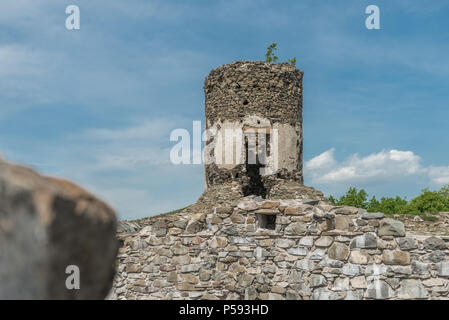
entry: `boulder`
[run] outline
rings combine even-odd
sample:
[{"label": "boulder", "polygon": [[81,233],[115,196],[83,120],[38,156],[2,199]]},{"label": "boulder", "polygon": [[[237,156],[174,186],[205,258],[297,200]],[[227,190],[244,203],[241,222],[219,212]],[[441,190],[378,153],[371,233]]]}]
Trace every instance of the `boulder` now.
[{"label": "boulder", "polygon": [[118,246],[116,238],[117,222],[114,211],[106,204],[88,192],[68,181],[41,176],[33,170],[0,160],[0,299],[104,299],[110,291],[115,271],[115,262]]},{"label": "boulder", "polygon": [[434,236],[427,238],[424,242],[424,248],[428,250],[445,250],[447,247],[445,241],[440,238]]},{"label": "boulder", "polygon": [[328,253],[328,255],[330,259],[338,260],[342,260],[343,261],[348,259],[349,253],[349,249],[347,245],[340,243],[335,243],[329,248]]},{"label": "boulder", "polygon": [[417,248],[417,244],[415,239],[411,238],[396,238],[396,241],[400,249],[405,251],[412,250]]},{"label": "boulder", "polygon": [[388,218],[386,218],[381,220],[379,230],[378,232],[379,236],[389,236],[404,237],[405,235],[405,231],[404,224],[400,221]]}]

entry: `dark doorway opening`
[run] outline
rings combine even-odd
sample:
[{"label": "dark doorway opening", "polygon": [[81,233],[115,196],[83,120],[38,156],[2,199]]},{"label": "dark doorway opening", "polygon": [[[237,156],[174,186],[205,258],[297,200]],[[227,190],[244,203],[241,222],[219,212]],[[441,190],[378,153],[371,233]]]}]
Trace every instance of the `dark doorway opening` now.
[{"label": "dark doorway opening", "polygon": [[[248,137],[245,137],[245,150],[246,160],[245,162],[246,174],[249,178],[249,183],[245,186],[242,189],[244,196],[254,195],[259,196],[266,199],[267,191],[262,181],[262,177],[260,174],[260,169],[264,167],[264,166],[260,161],[256,146],[257,146],[257,138],[255,138],[255,146],[248,144]],[[251,163],[252,161],[250,161],[255,159],[255,163]]]}]

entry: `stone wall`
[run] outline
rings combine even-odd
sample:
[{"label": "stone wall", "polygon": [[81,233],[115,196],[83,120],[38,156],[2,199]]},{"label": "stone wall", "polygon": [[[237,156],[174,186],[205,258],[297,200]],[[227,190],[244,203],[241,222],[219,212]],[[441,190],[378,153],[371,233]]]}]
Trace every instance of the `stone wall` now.
[{"label": "stone wall", "polygon": [[112,299],[346,299],[446,299],[449,288],[449,267],[447,237],[412,235],[406,231],[403,222],[386,217],[381,213],[368,213],[358,208],[333,206],[322,200],[264,200],[259,197],[250,196],[236,200],[229,205],[225,202],[196,213],[189,211],[157,217],[149,220],[144,228],[133,233],[122,234],[122,247],[119,252],[119,261]]},{"label": "stone wall", "polygon": [[[204,83],[206,122],[206,129],[215,133],[213,137],[209,137],[206,142],[206,157],[210,159],[206,166],[205,178],[207,187],[214,185],[237,181],[244,186],[249,184],[252,174],[246,165],[248,161],[243,140],[234,144],[225,144],[230,132],[244,132],[248,134],[262,130],[270,135],[267,142],[276,147],[277,152],[267,153],[265,170],[261,175],[265,176],[272,175],[287,177],[292,180],[302,183],[302,82],[303,72],[286,63],[276,64],[263,62],[245,61],[240,61],[221,66],[211,71]],[[216,137],[222,137],[221,141]]]}]

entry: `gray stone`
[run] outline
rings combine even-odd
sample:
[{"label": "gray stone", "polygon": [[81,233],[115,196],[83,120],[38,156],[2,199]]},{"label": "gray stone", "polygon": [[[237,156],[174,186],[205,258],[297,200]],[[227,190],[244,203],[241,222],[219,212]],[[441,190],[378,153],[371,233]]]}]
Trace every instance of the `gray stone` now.
[{"label": "gray stone", "polygon": [[379,212],[376,212],[372,213],[365,213],[361,215],[361,218],[366,220],[377,219],[383,219],[384,217],[384,213]]},{"label": "gray stone", "polygon": [[407,275],[411,275],[412,273],[412,268],[409,266],[395,266],[391,267],[392,272],[397,273],[395,274]]},{"label": "gray stone", "polygon": [[314,206],[318,204],[320,200],[314,199],[305,199],[301,201],[303,202],[301,203],[310,205]]},{"label": "gray stone", "polygon": [[420,281],[411,279],[406,279],[408,280],[403,280],[400,287],[398,291],[398,298],[403,299],[424,299],[428,298],[428,293],[424,286],[422,285]]},{"label": "gray stone", "polygon": [[284,239],[280,238],[275,241],[276,245],[277,246],[281,248],[289,248],[293,246],[294,245],[294,241],[289,239]]},{"label": "gray stone", "polygon": [[436,264],[437,271],[439,276],[449,276],[449,261],[445,261],[447,262],[440,262]]},{"label": "gray stone", "polygon": [[365,298],[372,299],[386,299],[393,298],[394,296],[394,292],[388,284],[384,281],[378,279],[374,279],[376,280],[370,282],[367,287],[367,289],[365,292]]},{"label": "gray stone", "polygon": [[237,207],[242,210],[249,211],[255,210],[259,208],[259,204],[255,201],[252,199],[244,198],[246,199],[243,199],[239,202]]},{"label": "gray stone", "polygon": [[388,218],[386,218],[381,220],[380,225],[378,232],[379,236],[390,236],[401,237],[405,236],[405,229],[404,224],[400,221]]},{"label": "gray stone", "polygon": [[309,277],[309,286],[313,288],[317,287],[321,287],[326,285],[327,283],[326,279],[322,275],[318,275],[314,274]]},{"label": "gray stone", "polygon": [[306,234],[307,230],[307,226],[305,223],[299,222],[295,222],[290,224],[285,228],[285,234],[290,235],[302,235]]},{"label": "gray stone", "polygon": [[343,274],[347,275],[348,276],[356,276],[362,274],[362,269],[360,265],[353,264],[347,263],[349,264],[345,264],[342,269]]},{"label": "gray stone", "polygon": [[415,239],[411,238],[397,238],[395,239],[400,249],[405,251],[412,250],[417,248],[417,244]]},{"label": "gray stone", "polygon": [[428,250],[445,250],[447,247],[445,241],[440,238],[434,236],[427,238],[424,242],[424,248]]},{"label": "gray stone", "polygon": [[311,252],[310,253],[308,257],[311,260],[320,260],[324,257],[326,252],[325,249],[316,249]]},{"label": "gray stone", "polygon": [[315,241],[315,245],[318,247],[329,247],[333,242],[333,238],[329,236],[324,236],[322,237],[321,237]]},{"label": "gray stone", "polygon": [[370,260],[370,257],[368,253],[364,251],[354,250],[352,252],[351,250],[350,261],[351,263],[358,264],[368,264]]},{"label": "gray stone", "polygon": [[308,250],[305,248],[291,248],[287,250],[288,253],[292,255],[299,256],[306,256],[308,254]]},{"label": "gray stone", "polygon": [[295,267],[302,270],[306,271],[310,271],[314,270],[315,266],[315,263],[311,260],[307,259],[304,259],[300,260],[295,263]]},{"label": "gray stone", "polygon": [[343,207],[337,208],[333,210],[333,213],[337,214],[341,214],[348,215],[358,214],[359,210],[360,209],[353,207],[349,206],[345,206]]},{"label": "gray stone", "polygon": [[362,300],[363,298],[363,290],[351,290],[353,291],[348,291],[346,294],[345,300]]},{"label": "gray stone", "polygon": [[388,277],[390,278],[386,278],[385,280],[391,287],[391,288],[395,289],[399,288],[399,287],[401,283],[399,278],[394,278]]},{"label": "gray stone", "polygon": [[409,265],[410,263],[410,255],[409,253],[405,251],[394,250],[384,250],[383,253],[382,258],[384,263],[388,265]]},{"label": "gray stone", "polygon": [[301,244],[299,245],[306,246],[313,246],[314,241],[312,236],[306,236],[301,238],[299,243]]},{"label": "gray stone", "polygon": [[338,268],[342,268],[344,264],[344,262],[342,261],[330,259],[327,257],[325,257],[319,264],[320,267],[325,267]]},{"label": "gray stone", "polygon": [[204,229],[204,224],[199,221],[195,220],[194,219],[191,223],[190,222],[186,228],[186,232],[191,233],[197,233]]},{"label": "gray stone", "polygon": [[299,283],[303,281],[303,276],[302,272],[295,270],[291,270],[290,274],[289,275],[289,283]]},{"label": "gray stone", "polygon": [[196,264],[191,264],[189,265],[182,265],[181,270],[182,273],[196,272],[200,270],[201,266],[202,265]]},{"label": "gray stone", "polygon": [[428,274],[430,270],[430,264],[423,263],[418,261],[413,261],[412,264],[412,271],[414,274],[423,275]]},{"label": "gray stone", "polygon": [[442,251],[438,250],[435,250],[430,253],[423,256],[423,260],[425,261],[429,261],[435,263],[440,262],[446,260],[446,253]]},{"label": "gray stone", "polygon": [[377,237],[375,233],[366,233],[362,235],[355,237],[350,243],[350,248],[357,248],[368,249],[373,248],[373,249],[377,248]]},{"label": "gray stone", "polygon": [[349,253],[349,248],[345,244],[339,243],[333,243],[331,247],[330,247],[328,251],[328,255],[330,259],[341,260],[343,261],[348,259]]},{"label": "gray stone", "polygon": [[349,278],[336,278],[332,287],[332,290],[335,291],[346,291],[350,290],[349,282]]},{"label": "gray stone", "polygon": [[385,274],[387,271],[387,267],[383,265],[379,265],[373,264],[372,265],[368,265],[366,268],[365,273],[367,276],[376,276]]},{"label": "gray stone", "polygon": [[[116,239],[117,222],[114,211],[106,204],[90,193],[69,181],[41,176],[33,170],[5,162],[0,159],[0,299],[104,299],[110,291],[114,274],[118,243]],[[65,284],[70,275],[76,276],[79,270],[79,290],[68,290]]]},{"label": "gray stone", "polygon": [[345,298],[346,294],[343,292],[332,292],[328,290],[325,288],[321,287],[314,290],[312,298],[314,299],[312,300],[341,300]]}]

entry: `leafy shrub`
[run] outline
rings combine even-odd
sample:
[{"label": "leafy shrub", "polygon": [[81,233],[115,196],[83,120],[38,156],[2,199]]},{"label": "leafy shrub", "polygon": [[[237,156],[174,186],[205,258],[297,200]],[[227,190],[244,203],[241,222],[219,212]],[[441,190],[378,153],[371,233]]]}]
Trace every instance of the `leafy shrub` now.
[{"label": "leafy shrub", "polygon": [[267,47],[267,50],[265,55],[266,59],[265,61],[268,62],[276,62],[278,59],[278,57],[274,55],[274,51],[278,50],[277,49],[277,44],[278,43],[274,42],[272,44]]},{"label": "leafy shrub", "polygon": [[[278,59],[278,55],[277,57],[274,53],[277,49],[277,44],[278,43],[274,42],[272,44],[267,47],[267,50],[265,56],[266,59],[265,60],[266,62],[275,63]],[[296,57],[292,57],[294,58],[287,60],[289,61],[287,62],[296,67]]]},{"label": "leafy shrub", "polygon": [[[329,197],[329,201],[336,205],[344,205],[353,206],[366,209],[369,212],[382,212],[386,214],[422,214],[445,211],[449,211],[449,185],[446,185],[438,191],[431,191],[428,189],[424,189],[420,195],[410,201],[408,201],[404,198],[397,196],[395,198],[389,197],[383,197],[378,201],[374,195],[368,202],[368,193],[363,188],[359,191],[354,187],[350,187],[346,193],[337,200],[332,196]],[[428,221],[434,221],[438,217],[430,216],[424,216],[423,219],[428,219]]]}]

